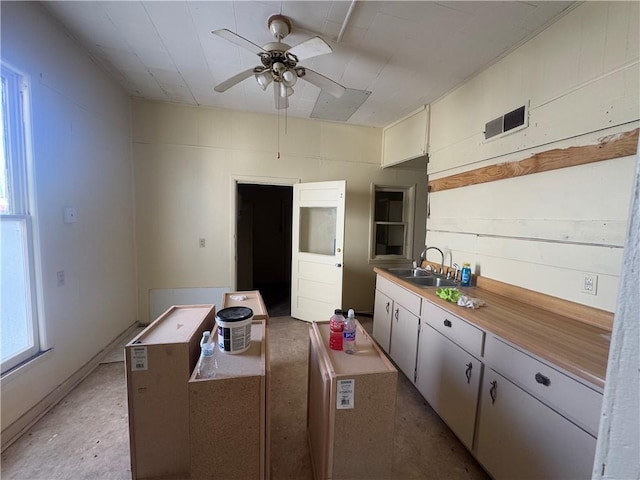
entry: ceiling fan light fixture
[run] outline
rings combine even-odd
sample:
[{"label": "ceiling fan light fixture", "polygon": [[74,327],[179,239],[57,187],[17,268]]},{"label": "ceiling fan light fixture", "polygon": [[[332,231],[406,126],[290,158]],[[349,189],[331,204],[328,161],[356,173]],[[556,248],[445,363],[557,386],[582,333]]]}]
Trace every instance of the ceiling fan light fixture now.
[{"label": "ceiling fan light fixture", "polygon": [[272,68],[274,72],[278,75],[280,75],[288,68],[282,63],[277,61],[273,63]]},{"label": "ceiling fan light fixture", "polygon": [[273,78],[271,72],[267,70],[264,71],[260,73],[255,73],[255,77],[258,84],[262,89],[262,90],[266,90],[266,89],[273,80]]},{"label": "ceiling fan light fixture", "polygon": [[297,75],[295,71],[292,69],[286,69],[281,75],[283,83],[288,87],[293,87],[296,83],[297,79]]}]

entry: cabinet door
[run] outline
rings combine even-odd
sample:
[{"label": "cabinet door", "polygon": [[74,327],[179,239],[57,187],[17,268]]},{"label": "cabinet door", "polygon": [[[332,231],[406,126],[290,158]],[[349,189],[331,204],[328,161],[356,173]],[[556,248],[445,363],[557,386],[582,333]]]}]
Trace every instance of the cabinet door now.
[{"label": "cabinet door", "polygon": [[389,353],[390,342],[391,338],[392,319],[393,309],[393,301],[386,295],[378,290],[375,293],[375,298],[373,322],[373,329],[372,333],[375,340],[386,353]]},{"label": "cabinet door", "polygon": [[592,467],[595,453],[596,439],[491,369],[486,369],[481,398],[481,407],[476,452],[479,460],[496,480],[507,479],[591,479]]},{"label": "cabinet door", "polygon": [[419,323],[419,318],[401,306],[395,303],[393,307],[393,313],[391,335],[390,356],[404,374],[413,382],[415,381],[415,372],[418,337],[420,324]]},{"label": "cabinet door", "polygon": [[468,449],[472,448],[474,434],[480,382],[483,364],[460,347],[428,325],[423,323],[420,339],[416,386],[423,396]]},{"label": "cabinet door", "polygon": [[429,106],[425,106],[399,121],[393,125],[387,127],[383,130],[382,167],[392,165],[418,157],[426,155],[427,151],[427,141],[429,124]]}]

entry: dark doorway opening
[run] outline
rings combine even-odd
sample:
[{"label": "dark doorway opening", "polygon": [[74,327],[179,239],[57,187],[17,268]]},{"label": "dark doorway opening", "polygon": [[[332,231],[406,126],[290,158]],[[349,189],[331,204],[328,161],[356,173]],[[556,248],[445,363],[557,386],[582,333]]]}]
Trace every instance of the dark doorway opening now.
[{"label": "dark doorway opening", "polygon": [[237,184],[237,269],[236,274],[238,290],[259,290],[271,317],[290,315],[291,281],[292,210],[293,188],[289,186],[250,184]]}]

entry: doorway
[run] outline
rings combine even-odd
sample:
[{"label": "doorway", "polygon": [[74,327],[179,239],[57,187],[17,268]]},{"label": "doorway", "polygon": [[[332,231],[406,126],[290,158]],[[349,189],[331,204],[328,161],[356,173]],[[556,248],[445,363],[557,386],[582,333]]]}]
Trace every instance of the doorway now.
[{"label": "doorway", "polygon": [[259,290],[262,296],[270,316],[288,316],[291,312],[291,300],[292,212],[293,190],[292,186],[237,183],[237,216],[236,221],[237,247],[236,281],[238,290]]}]

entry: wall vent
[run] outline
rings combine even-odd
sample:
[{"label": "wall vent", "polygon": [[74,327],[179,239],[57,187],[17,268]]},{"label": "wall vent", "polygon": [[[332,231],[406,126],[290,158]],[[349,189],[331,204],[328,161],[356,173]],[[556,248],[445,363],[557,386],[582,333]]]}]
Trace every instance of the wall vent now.
[{"label": "wall vent", "polygon": [[528,125],[528,105],[524,105],[497,118],[486,123],[484,133],[485,141],[502,135],[526,128]]}]

